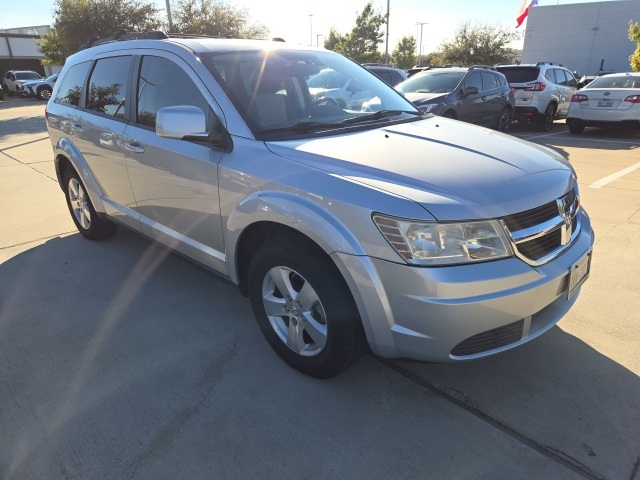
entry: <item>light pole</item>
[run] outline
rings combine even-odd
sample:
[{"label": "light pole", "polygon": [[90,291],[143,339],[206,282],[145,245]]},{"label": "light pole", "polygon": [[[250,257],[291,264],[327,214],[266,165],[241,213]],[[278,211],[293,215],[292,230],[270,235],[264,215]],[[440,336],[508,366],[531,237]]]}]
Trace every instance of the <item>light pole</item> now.
[{"label": "light pole", "polygon": [[313,40],[312,42],[313,36],[313,31],[312,20],[313,14],[309,14],[310,22],[310,44],[308,45],[312,46],[313,44]]},{"label": "light pole", "polygon": [[386,30],[385,51],[385,64],[389,64],[389,55],[388,51],[389,35],[389,29],[390,7],[390,0],[387,0],[387,4],[386,25]]},{"label": "light pole", "polygon": [[173,30],[172,20],[171,9],[170,0],[166,0],[167,14],[168,20],[169,32],[172,32]]},{"label": "light pole", "polygon": [[419,25],[420,27],[419,49],[419,64],[418,66],[422,67],[422,52],[423,26],[429,23],[427,22],[419,22],[415,25]]},{"label": "light pole", "polygon": [[322,34],[317,34],[316,37],[316,45],[318,48],[319,44],[319,37],[321,37],[324,35]]}]

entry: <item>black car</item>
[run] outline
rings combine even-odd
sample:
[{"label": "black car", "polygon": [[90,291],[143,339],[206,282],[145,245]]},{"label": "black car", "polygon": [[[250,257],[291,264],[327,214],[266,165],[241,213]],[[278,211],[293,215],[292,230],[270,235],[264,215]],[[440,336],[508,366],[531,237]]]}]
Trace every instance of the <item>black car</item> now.
[{"label": "black car", "polygon": [[442,116],[493,128],[506,133],[510,127],[515,105],[514,96],[505,76],[490,67],[455,67],[451,68],[434,68],[414,75],[395,87],[424,112]]}]

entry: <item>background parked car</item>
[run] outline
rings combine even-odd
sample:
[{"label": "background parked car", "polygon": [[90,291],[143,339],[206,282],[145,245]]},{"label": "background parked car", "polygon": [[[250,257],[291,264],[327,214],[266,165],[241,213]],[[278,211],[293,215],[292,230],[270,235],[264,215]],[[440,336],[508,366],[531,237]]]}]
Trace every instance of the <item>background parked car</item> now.
[{"label": "background parked car", "polygon": [[430,113],[496,129],[506,133],[511,123],[515,105],[514,96],[505,76],[493,69],[476,67],[464,68],[434,68],[414,75],[396,87],[401,92],[425,113]]},{"label": "background parked car", "polygon": [[19,87],[22,83],[31,80],[42,80],[42,78],[36,71],[30,71],[10,70],[5,73],[3,80],[3,90],[11,96],[16,94],[20,95]]},{"label": "background parked car", "polygon": [[585,88],[572,96],[571,103],[566,121],[569,127],[570,132],[575,134],[582,133],[586,126],[602,127],[615,126],[623,126],[640,127],[640,73],[620,73],[602,76],[596,79]]},{"label": "background parked car", "polygon": [[51,96],[54,85],[59,75],[56,73],[43,80],[37,80],[27,81],[21,84],[18,88],[21,95],[27,97],[35,97],[44,100],[48,100]]},{"label": "background parked car", "polygon": [[363,66],[375,74],[384,81],[391,86],[395,86],[407,79],[407,74],[404,70],[389,65],[371,64],[364,64]]},{"label": "background parked car", "polygon": [[514,91],[516,104],[515,111],[515,119],[523,123],[532,123],[538,126],[544,131],[549,131],[555,118],[564,118],[567,114],[572,95],[577,91],[578,83],[573,74],[561,65],[548,62],[538,62],[537,64],[509,65],[502,65],[495,68],[505,75]]}]

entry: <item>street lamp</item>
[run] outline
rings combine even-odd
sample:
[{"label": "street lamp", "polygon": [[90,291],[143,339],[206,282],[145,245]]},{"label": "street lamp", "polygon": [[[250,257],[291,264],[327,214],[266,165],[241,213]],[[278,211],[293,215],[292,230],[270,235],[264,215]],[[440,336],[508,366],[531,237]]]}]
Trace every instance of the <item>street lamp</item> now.
[{"label": "street lamp", "polygon": [[422,50],[423,44],[422,46],[423,32],[423,26],[430,23],[426,22],[418,22],[415,24],[420,26],[419,51],[419,65],[417,66],[422,66]]},{"label": "street lamp", "polygon": [[322,34],[317,34],[316,37],[316,45],[318,48],[319,44],[319,37],[321,37],[324,35]]},{"label": "street lamp", "polygon": [[385,64],[389,64],[389,55],[388,51],[389,37],[389,29],[390,7],[390,0],[387,0],[387,4],[386,25],[386,31],[385,52]]},{"label": "street lamp", "polygon": [[312,30],[313,32],[312,20],[313,14],[309,14],[310,22],[310,44],[308,45],[312,46],[313,43],[312,38],[313,40],[313,35]]}]

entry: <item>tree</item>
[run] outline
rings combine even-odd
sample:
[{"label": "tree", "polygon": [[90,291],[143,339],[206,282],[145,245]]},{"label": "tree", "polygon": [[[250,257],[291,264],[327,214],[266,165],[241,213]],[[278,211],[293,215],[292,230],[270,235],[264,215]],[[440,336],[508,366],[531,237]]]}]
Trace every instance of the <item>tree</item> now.
[{"label": "tree", "polygon": [[158,14],[159,10],[152,4],[137,0],[55,0],[54,18],[51,31],[38,42],[39,50],[44,56],[43,64],[62,64],[67,57],[78,50],[80,46],[93,37],[108,37],[121,30],[136,31],[157,30],[162,24]]},{"label": "tree", "polygon": [[264,38],[268,36],[269,30],[266,26],[250,22],[249,14],[247,9],[237,9],[225,0],[179,0],[173,11],[173,22],[177,31],[182,33],[204,35],[216,37],[251,38]]},{"label": "tree", "polygon": [[416,57],[415,53],[416,47],[416,39],[412,36],[404,37],[399,41],[391,55],[392,64],[400,68],[406,70],[412,67],[416,64]]},{"label": "tree", "polygon": [[629,33],[629,40],[637,42],[637,47],[634,53],[629,57],[630,65],[633,71],[640,72],[640,25],[636,22],[637,23],[630,22]]},{"label": "tree", "polygon": [[446,63],[472,65],[476,64],[485,65],[493,65],[499,63],[513,61],[516,51],[506,46],[520,37],[519,33],[503,27],[467,22],[461,24],[455,34],[453,40],[442,43],[439,47],[438,57]]},{"label": "tree", "polygon": [[381,56],[377,46],[382,42],[383,34],[381,27],[386,21],[386,16],[379,13],[375,13],[371,1],[365,5],[361,14],[357,16],[355,26],[350,33],[346,35],[342,35],[333,28],[331,30],[329,36],[324,42],[325,48],[335,51],[342,54],[359,63],[366,63],[377,62]]}]

